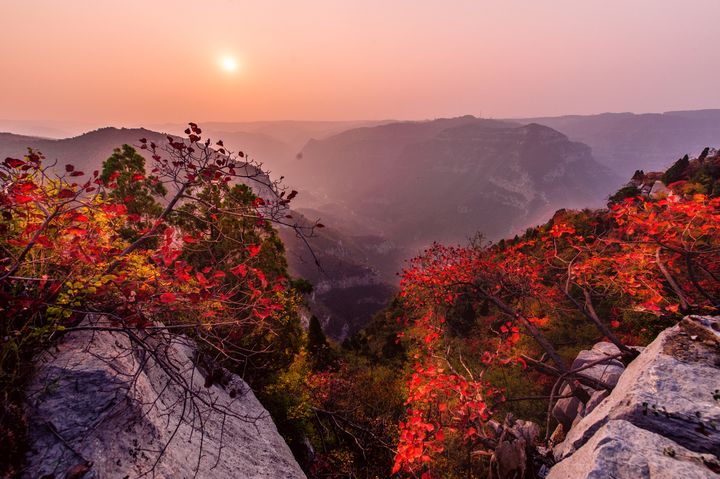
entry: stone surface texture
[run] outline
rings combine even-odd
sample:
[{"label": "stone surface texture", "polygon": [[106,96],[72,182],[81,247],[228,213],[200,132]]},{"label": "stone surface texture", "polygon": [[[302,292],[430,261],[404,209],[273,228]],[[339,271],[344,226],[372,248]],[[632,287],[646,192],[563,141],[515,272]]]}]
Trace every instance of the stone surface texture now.
[{"label": "stone surface texture", "polygon": [[27,412],[29,419],[31,449],[24,478],[56,478],[69,477],[86,479],[151,477],[160,478],[252,478],[293,479],[305,476],[268,414],[242,379],[226,372],[220,376],[215,369],[212,381],[208,370],[196,365],[193,341],[160,328],[131,333],[103,330],[110,325],[101,318],[90,318],[80,325],[87,329],[66,334],[51,351],[44,353],[37,361],[35,373],[27,389]]},{"label": "stone surface texture", "polygon": [[[617,384],[609,395],[605,392],[594,393],[590,402],[580,410],[565,438],[553,451],[557,462],[548,477],[552,479],[567,478],[689,478],[720,477],[720,317],[688,316],[677,325],[662,332],[616,379],[615,364],[610,374]],[[609,352],[608,346],[598,346],[594,350]],[[579,357],[587,360],[590,356],[584,350]]]},{"label": "stone surface texture", "polygon": [[718,477],[706,464],[715,458],[709,454],[700,454],[683,448],[667,438],[635,426],[629,422],[622,420],[611,420],[601,427],[593,437],[569,459],[561,462],[553,467],[546,479],[639,479],[643,478],[660,479],[709,479]]}]

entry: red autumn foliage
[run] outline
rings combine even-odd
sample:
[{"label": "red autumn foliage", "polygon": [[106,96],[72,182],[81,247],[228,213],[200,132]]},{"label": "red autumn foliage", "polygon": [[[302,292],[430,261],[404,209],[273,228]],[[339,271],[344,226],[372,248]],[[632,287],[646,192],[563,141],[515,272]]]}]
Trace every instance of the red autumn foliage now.
[{"label": "red autumn foliage", "polygon": [[[473,450],[492,450],[495,431],[487,426],[494,412],[493,405],[503,401],[502,392],[483,379],[486,368],[514,363],[526,368],[529,343],[521,341],[523,334],[533,338],[561,371],[568,368],[541,331],[573,314],[591,320],[606,337],[631,356],[622,339],[633,341],[645,327],[622,323],[627,312],[679,319],[680,313],[716,311],[720,302],[720,198],[673,195],[657,201],[633,197],[605,212],[558,213],[551,223],[514,242],[492,246],[449,247],[434,245],[413,261],[402,277],[401,288],[408,330],[401,335],[414,345],[416,361],[408,385],[406,420],[402,423],[393,472],[411,476],[443,477],[437,465],[442,452],[452,444],[464,443]],[[477,350],[473,363],[483,368],[472,370],[449,349],[447,315],[469,300],[476,320],[473,335],[483,337],[484,350]]]}]

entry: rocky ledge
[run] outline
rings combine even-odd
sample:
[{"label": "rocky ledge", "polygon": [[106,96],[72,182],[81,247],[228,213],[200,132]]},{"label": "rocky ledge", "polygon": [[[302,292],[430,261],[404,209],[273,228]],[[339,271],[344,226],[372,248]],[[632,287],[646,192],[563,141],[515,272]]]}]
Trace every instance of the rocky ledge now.
[{"label": "rocky ledge", "polygon": [[582,351],[572,369],[601,359],[604,354],[607,360],[583,372],[614,387],[611,391],[591,392],[593,399],[584,405],[574,400],[561,400],[555,405],[554,414],[560,424],[570,428],[564,439],[554,447],[553,453],[557,462],[547,475],[547,479],[638,479],[717,478],[720,474],[720,317],[687,316],[677,325],[664,331],[625,368],[613,358],[619,351],[612,345],[602,342],[590,351]]},{"label": "rocky ledge", "polygon": [[76,331],[66,334],[53,349],[40,357],[27,392],[27,410],[31,448],[24,477],[82,479],[151,477],[160,478],[301,478],[305,477],[268,414],[242,379],[223,370],[198,362],[195,344],[188,338],[170,333],[160,325],[141,331],[123,331],[101,318],[88,318]]}]

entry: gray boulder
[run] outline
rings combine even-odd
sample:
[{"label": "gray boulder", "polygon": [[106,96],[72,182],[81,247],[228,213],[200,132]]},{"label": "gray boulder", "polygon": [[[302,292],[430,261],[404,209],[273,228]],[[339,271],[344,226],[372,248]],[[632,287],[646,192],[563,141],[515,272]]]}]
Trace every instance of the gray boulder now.
[{"label": "gray boulder", "polygon": [[601,342],[594,345],[591,350],[582,350],[572,364],[572,369],[580,368],[594,362],[605,360],[601,363],[597,364],[582,371],[583,374],[603,382],[612,387],[616,385],[624,370],[624,365],[617,359],[609,359],[621,352],[613,343]]},{"label": "gray boulder", "polygon": [[[582,374],[606,383],[610,386],[615,386],[624,370],[624,366],[618,359],[609,359],[621,352],[613,343],[601,342],[596,344],[589,350],[581,350],[572,365],[572,369],[577,369],[598,361],[604,361],[582,371]],[[577,418],[585,414],[586,407],[576,397],[558,399],[553,409],[553,415],[557,421],[563,425],[565,431],[569,430]],[[561,389],[560,396],[570,395],[570,387],[566,385]],[[587,392],[595,397],[596,391],[586,387]],[[598,403],[594,401],[593,407]]]},{"label": "gray boulder", "polygon": [[92,318],[83,323],[85,330],[69,333],[37,361],[35,373],[27,390],[30,452],[24,478],[69,477],[86,479],[151,477],[160,478],[301,478],[305,477],[266,411],[241,379],[220,369],[200,368],[195,362],[195,345],[187,338],[170,333],[161,327],[127,333],[104,329],[112,326],[101,318]]},{"label": "gray boulder", "polygon": [[660,199],[668,195],[670,191],[661,180],[656,180],[653,185],[649,193],[649,197],[652,199]]},{"label": "gray boulder", "polygon": [[554,449],[556,460],[562,460],[572,455],[592,438],[609,421],[622,420],[675,442],[678,446],[695,452],[720,455],[720,404],[718,393],[720,389],[720,376],[717,371],[720,364],[720,322],[718,318],[690,316],[684,319],[676,326],[663,331],[627,368],[611,394],[584,417],[569,431],[564,442]]},{"label": "gray boulder", "polygon": [[[575,397],[565,397],[558,400],[554,406],[552,412],[554,418],[564,427],[562,429],[566,431],[570,429],[576,418],[580,416],[584,408],[584,407],[581,401]],[[566,385],[561,391],[560,396],[565,396],[569,395],[571,391],[570,387]]]},{"label": "gray boulder", "polygon": [[601,427],[594,436],[570,457],[552,467],[547,479],[673,479],[687,478],[700,479],[717,478],[720,466],[715,457],[709,454],[700,454],[682,447],[662,436],[635,426],[629,422],[622,420],[611,420]]}]

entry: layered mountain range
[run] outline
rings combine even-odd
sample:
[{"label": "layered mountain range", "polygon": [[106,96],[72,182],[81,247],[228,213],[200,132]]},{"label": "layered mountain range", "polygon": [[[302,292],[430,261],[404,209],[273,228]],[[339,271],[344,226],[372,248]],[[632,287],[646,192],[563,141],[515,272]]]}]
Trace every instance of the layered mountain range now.
[{"label": "layered mountain range", "polygon": [[652,170],[664,170],[673,160],[688,154],[696,157],[705,146],[716,146],[720,140],[720,109],[690,111],[674,111],[662,113],[635,114],[631,113],[608,113],[584,116],[577,115],[517,120],[524,122],[535,122],[548,126],[564,133],[573,140],[582,142],[591,147],[595,159],[625,177],[631,176],[635,169]]},{"label": "layered mountain range", "polygon": [[[632,172],[627,168],[662,169],[673,161],[668,152],[679,157],[704,145],[714,146],[720,138],[720,110],[641,115],[611,114],[504,121],[465,117],[412,122],[288,122],[212,123],[201,126],[212,139],[222,138],[230,149],[243,151],[260,161],[274,179],[283,174],[286,184],[301,192],[293,203],[295,218],[321,221],[327,226],[309,241],[312,251],[289,231],[279,230],[288,250],[291,274],[309,279],[315,287],[308,301],[329,335],[341,340],[361,328],[391,296],[404,261],[434,241],[463,242],[479,233],[491,240],[511,236],[542,220],[560,208],[598,207]],[[133,145],[142,137],[161,142],[166,134],[146,129],[102,128],[68,139],[51,139],[0,133],[0,157],[21,156],[28,146],[41,151],[51,161],[70,163],[87,172],[98,169],[114,148],[125,143]],[[163,130],[180,134],[180,125],[162,125]]]}]

